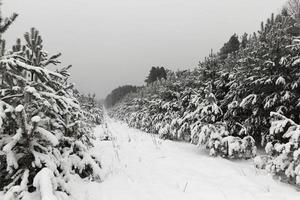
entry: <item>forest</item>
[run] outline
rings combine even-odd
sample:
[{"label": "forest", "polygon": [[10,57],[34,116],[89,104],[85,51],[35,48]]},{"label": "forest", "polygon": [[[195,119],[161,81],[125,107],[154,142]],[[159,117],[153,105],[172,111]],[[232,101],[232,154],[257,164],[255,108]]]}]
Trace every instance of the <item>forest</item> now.
[{"label": "forest", "polygon": [[[57,200],[82,199],[91,200],[102,199],[106,200],[129,199],[239,199],[243,196],[247,199],[299,199],[300,179],[300,0],[289,0],[277,14],[273,13],[260,26],[256,32],[239,35],[234,33],[224,45],[217,51],[212,50],[207,57],[199,62],[197,67],[184,70],[173,70],[161,65],[152,65],[142,85],[129,84],[118,87],[110,92],[104,100],[97,99],[97,95],[80,91],[72,82],[71,65],[63,65],[61,53],[49,54],[44,46],[45,42],[39,30],[33,27],[19,37],[15,35],[15,44],[9,47],[4,36],[20,15],[14,13],[9,17],[0,17],[0,200]],[[91,89],[97,89],[97,85]]]},{"label": "forest", "polygon": [[[260,30],[253,33],[240,36],[234,34],[217,53],[211,52],[194,70],[174,71],[167,70],[167,78],[157,80],[127,95],[109,111],[110,116],[126,122],[130,126],[149,133],[157,134],[160,138],[188,142],[207,149],[210,156],[219,156],[229,159],[254,159],[255,165],[259,168],[265,169],[285,182],[300,186],[300,114],[300,78],[300,31],[299,4],[295,5],[294,1],[290,1],[280,14],[272,14],[266,21],[261,23]],[[264,153],[256,157],[258,151],[264,149]]]}]

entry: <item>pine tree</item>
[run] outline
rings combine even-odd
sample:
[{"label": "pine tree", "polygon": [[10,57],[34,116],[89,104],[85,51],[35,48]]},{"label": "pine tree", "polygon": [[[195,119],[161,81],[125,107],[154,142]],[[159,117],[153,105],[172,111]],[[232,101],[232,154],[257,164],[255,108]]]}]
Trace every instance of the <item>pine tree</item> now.
[{"label": "pine tree", "polygon": [[160,82],[162,79],[166,80],[167,78],[167,73],[164,67],[152,67],[150,71],[148,76],[146,78],[145,82],[148,84],[150,84],[154,82],[159,80]]},{"label": "pine tree", "polygon": [[289,119],[279,113],[273,112],[270,114],[271,120],[271,125],[270,130],[269,141],[266,146],[265,149],[268,155],[268,156],[265,162],[265,168],[269,171],[275,176],[280,177],[280,180],[288,183],[297,185],[299,188],[300,184],[300,137],[300,126],[290,119]]},{"label": "pine tree", "polygon": [[246,48],[246,46],[248,42],[248,34],[246,33],[245,32],[241,38],[241,45],[240,43],[241,47],[242,48]]},{"label": "pine tree", "polygon": [[286,105],[295,105],[293,97],[297,95],[298,91],[294,81],[297,81],[298,68],[294,62],[297,57],[297,46],[293,45],[293,38],[286,33],[287,28],[294,22],[290,17],[286,17],[279,15],[273,22],[272,18],[262,27],[258,38],[251,38],[250,42],[247,48],[241,51],[235,66],[237,72],[233,75],[233,80],[230,84],[230,90],[225,98],[228,103],[236,101],[239,105],[234,107],[235,111],[229,109],[228,113],[239,112],[235,115],[239,118],[239,123],[244,124],[252,136],[253,134],[256,142],[264,142],[264,135],[262,138],[260,133],[267,134],[269,125],[269,113],[272,111],[280,111],[286,114],[291,115],[299,109],[295,106],[294,108]]},{"label": "pine tree", "polygon": [[224,44],[224,46],[220,49],[220,53],[219,53],[221,58],[223,59],[227,58],[229,54],[231,54],[237,51],[238,49],[239,51],[240,42],[238,38],[237,34],[235,34],[231,36],[228,42]]},{"label": "pine tree", "polygon": [[[51,196],[65,196],[71,193],[66,184],[70,179],[72,174],[78,174],[82,177],[90,177],[95,180],[101,180],[101,170],[99,161],[89,154],[85,140],[82,136],[82,132],[86,130],[82,125],[84,119],[84,115],[77,100],[73,94],[73,85],[67,83],[69,75],[68,70],[70,67],[61,68],[55,72],[46,68],[50,64],[58,64],[57,55],[49,57],[42,49],[42,42],[41,38],[36,30],[32,28],[31,33],[25,34],[26,45],[22,46],[19,39],[11,51],[3,51],[0,60],[1,79],[0,90],[0,148],[1,152],[0,157],[1,164],[0,173],[1,180],[0,189],[5,191],[5,199],[21,198],[34,191],[38,192],[43,191],[47,192]],[[1,30],[6,30],[15,17],[14,16],[1,25]],[[44,181],[51,183],[53,188],[48,188]],[[33,74],[34,78],[28,78],[28,74]],[[41,193],[43,199],[44,193]]]}]

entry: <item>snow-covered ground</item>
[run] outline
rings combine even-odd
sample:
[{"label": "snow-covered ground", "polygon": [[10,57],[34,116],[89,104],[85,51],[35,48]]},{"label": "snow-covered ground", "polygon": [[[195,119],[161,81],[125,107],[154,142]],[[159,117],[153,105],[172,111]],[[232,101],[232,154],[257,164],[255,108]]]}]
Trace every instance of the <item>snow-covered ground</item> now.
[{"label": "snow-covered ground", "polygon": [[[208,153],[191,144],[158,139],[156,136],[149,134],[130,128],[126,125],[107,118],[107,127],[104,125],[98,126],[95,130],[96,137],[95,146],[92,150],[94,154],[102,161],[104,177],[101,183],[83,180],[76,176],[71,182],[72,199],[79,200],[195,200],[276,200],[291,200],[300,198],[300,193],[295,188],[291,186],[272,179],[272,177],[263,171],[256,170],[253,165],[252,161],[232,161],[220,158],[208,157]],[[100,141],[107,132],[113,140],[110,141]],[[40,198],[36,195],[29,199],[38,199]],[[3,199],[3,193],[0,193],[0,200]]]},{"label": "snow-covered ground", "polygon": [[[101,158],[105,175],[104,179],[102,183],[90,183],[79,180],[73,181],[72,186],[74,199],[83,200],[166,200],[182,199],[187,200],[191,199],[212,200],[236,200],[234,199],[253,200],[285,200],[300,199],[300,193],[293,187],[275,180],[264,172],[256,170],[251,161],[230,161],[225,159],[209,157],[206,152],[190,144],[171,141],[160,140],[155,136],[133,129],[129,128],[124,124],[108,119],[107,121],[108,127],[100,126],[96,128],[95,132],[97,139],[95,143],[94,154]],[[113,141],[100,141],[100,137],[105,133],[103,132],[108,132],[112,137]]]}]

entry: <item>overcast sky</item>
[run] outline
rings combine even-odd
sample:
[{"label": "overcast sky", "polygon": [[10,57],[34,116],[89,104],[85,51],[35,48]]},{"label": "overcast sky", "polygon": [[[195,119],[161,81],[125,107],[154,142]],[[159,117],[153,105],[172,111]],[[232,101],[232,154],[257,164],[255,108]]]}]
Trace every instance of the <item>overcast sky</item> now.
[{"label": "overcast sky", "polygon": [[146,77],[151,66],[163,66],[170,69],[183,69],[196,67],[199,61],[209,54],[211,48],[217,50],[226,42],[233,33],[241,34],[245,32],[251,33],[260,27],[260,22],[270,16],[272,12],[278,13],[285,1],[281,0],[4,0],[2,12],[6,15],[14,11],[20,14],[13,26],[6,32],[5,37],[10,44],[32,27],[36,27],[42,33],[46,50],[50,53],[63,52],[62,60],[65,65],[72,64],[72,81],[81,92],[95,92],[99,98],[105,97],[113,88],[126,84],[134,84],[141,85]]}]

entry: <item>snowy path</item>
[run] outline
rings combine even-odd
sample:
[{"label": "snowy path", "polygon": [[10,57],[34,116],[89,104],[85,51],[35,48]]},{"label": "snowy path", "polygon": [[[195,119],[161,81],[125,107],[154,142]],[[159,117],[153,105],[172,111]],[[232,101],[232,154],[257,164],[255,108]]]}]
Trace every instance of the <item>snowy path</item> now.
[{"label": "snowy path", "polygon": [[[118,122],[108,119],[108,129],[114,140],[104,142],[97,139],[94,150],[95,155],[101,156],[105,175],[105,179],[103,183],[89,183],[83,184],[79,182],[73,184],[75,194],[74,199],[93,200],[173,200],[178,199],[187,200],[191,199],[204,200],[233,200],[237,199],[250,200],[266,200],[270,199],[275,200],[291,200],[300,198],[300,193],[293,187],[274,180],[263,172],[255,169],[250,161],[237,161],[233,162],[220,158],[213,158],[208,156],[205,152],[190,144],[161,140],[149,134],[143,133],[137,130],[129,128],[125,125]],[[96,129],[96,135],[98,139],[103,132],[102,126],[101,126]]]}]

